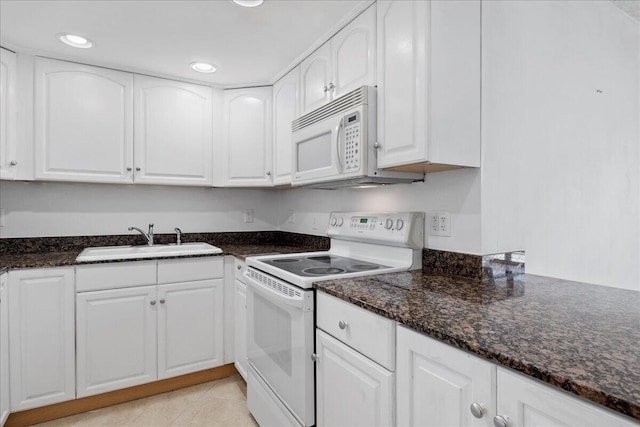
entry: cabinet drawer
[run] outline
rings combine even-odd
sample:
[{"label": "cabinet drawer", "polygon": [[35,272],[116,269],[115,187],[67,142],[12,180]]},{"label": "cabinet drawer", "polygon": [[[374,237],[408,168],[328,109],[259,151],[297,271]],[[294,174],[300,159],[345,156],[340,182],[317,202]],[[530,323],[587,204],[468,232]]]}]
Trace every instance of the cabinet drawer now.
[{"label": "cabinet drawer", "polygon": [[76,267],[76,292],[80,292],[120,288],[149,285],[156,285],[156,261],[135,261],[137,262],[116,263],[85,265]]},{"label": "cabinet drawer", "polygon": [[158,263],[158,284],[174,283],[179,282],[193,281],[224,277],[223,257],[204,257],[202,258],[176,259],[170,260],[160,260]]},{"label": "cabinet drawer", "polygon": [[391,371],[395,371],[395,322],[321,292],[317,292],[317,326],[338,339]]}]

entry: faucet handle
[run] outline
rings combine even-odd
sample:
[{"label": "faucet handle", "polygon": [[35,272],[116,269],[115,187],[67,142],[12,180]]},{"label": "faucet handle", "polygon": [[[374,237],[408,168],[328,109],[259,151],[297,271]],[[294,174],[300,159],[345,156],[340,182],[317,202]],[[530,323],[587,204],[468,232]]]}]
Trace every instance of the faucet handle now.
[{"label": "faucet handle", "polygon": [[181,237],[182,232],[181,229],[176,227],[174,230],[176,233],[177,234],[176,239],[176,243],[177,245],[181,245],[182,244]]}]

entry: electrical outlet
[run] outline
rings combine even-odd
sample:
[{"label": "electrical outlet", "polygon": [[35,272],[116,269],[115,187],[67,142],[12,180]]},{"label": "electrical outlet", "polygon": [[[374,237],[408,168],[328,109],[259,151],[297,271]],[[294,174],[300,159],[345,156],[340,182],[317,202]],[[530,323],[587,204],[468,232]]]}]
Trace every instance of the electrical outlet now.
[{"label": "electrical outlet", "polygon": [[451,229],[450,216],[449,212],[431,212],[428,216],[428,235],[436,236],[451,237]]},{"label": "electrical outlet", "polygon": [[290,223],[295,223],[295,214],[294,210],[288,210],[289,214],[287,222]]},{"label": "electrical outlet", "polygon": [[443,236],[447,236],[447,237],[451,236],[450,217],[449,213],[447,212],[440,212],[438,215],[438,225],[440,234],[438,235]]},{"label": "electrical outlet", "polygon": [[253,209],[245,209],[244,212],[244,222],[247,223],[253,223],[254,219],[254,213]]}]

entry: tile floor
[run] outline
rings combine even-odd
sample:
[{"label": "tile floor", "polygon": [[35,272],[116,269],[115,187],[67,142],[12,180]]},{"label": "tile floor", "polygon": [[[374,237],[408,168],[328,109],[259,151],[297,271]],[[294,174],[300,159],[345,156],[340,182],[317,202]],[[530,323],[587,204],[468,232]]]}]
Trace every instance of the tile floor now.
[{"label": "tile floor", "polygon": [[131,426],[135,427],[154,426],[165,426],[258,427],[246,408],[246,385],[240,375],[231,377],[125,403],[40,424],[37,426],[56,427],[80,426],[84,427],[105,426]]}]

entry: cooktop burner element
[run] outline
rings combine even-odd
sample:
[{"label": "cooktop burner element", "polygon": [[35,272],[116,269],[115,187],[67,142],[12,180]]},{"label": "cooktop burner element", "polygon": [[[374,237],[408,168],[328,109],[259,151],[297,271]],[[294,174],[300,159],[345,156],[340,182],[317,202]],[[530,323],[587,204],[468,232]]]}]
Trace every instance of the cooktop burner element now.
[{"label": "cooktop burner element", "polygon": [[388,266],[371,263],[365,261],[333,255],[302,255],[298,257],[292,256],[285,258],[264,259],[262,262],[302,277],[319,277],[329,275],[336,275],[375,270],[383,268],[389,268]]}]

